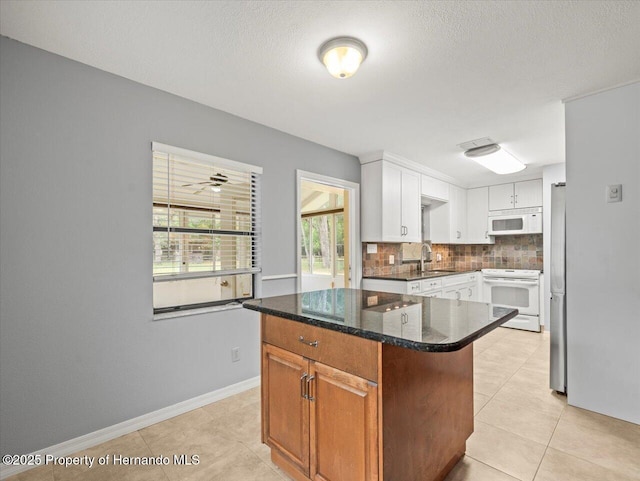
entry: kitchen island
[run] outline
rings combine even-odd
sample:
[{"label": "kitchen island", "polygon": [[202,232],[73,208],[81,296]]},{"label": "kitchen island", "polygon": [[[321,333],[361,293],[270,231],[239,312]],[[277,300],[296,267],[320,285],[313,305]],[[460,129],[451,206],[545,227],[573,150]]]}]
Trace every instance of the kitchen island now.
[{"label": "kitchen island", "polygon": [[473,342],[518,314],[517,310],[493,308],[487,304],[351,289],[335,289],[246,301],[243,307],[261,312],[262,366],[262,441],[270,447],[272,460],[295,480],[352,481],[425,481],[442,480],[465,452],[466,441],[473,431]]}]

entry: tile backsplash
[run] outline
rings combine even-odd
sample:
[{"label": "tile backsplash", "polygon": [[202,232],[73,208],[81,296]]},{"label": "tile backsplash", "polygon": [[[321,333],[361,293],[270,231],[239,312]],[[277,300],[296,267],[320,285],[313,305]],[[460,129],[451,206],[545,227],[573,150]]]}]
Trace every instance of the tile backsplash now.
[{"label": "tile backsplash", "polygon": [[[426,265],[428,270],[443,269],[467,270],[489,268],[530,269],[543,270],[543,238],[541,233],[532,235],[496,236],[496,242],[492,245],[470,245],[436,244],[432,246],[432,262]],[[377,243],[377,254],[366,254],[366,243],[363,243],[363,276],[375,275],[408,274],[419,271],[419,262],[413,261],[403,262],[403,244],[383,243]],[[394,264],[389,263],[389,255],[394,255]],[[441,260],[437,261],[437,254],[441,254]]]}]

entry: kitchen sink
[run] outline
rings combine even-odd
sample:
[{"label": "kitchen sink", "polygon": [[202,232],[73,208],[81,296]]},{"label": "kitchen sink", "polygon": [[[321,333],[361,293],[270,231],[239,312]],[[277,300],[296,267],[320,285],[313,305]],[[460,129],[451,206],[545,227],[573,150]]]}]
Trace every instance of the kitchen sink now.
[{"label": "kitchen sink", "polygon": [[423,275],[436,274],[447,273],[454,273],[457,271],[453,270],[428,270],[430,271],[425,271],[420,274]]}]

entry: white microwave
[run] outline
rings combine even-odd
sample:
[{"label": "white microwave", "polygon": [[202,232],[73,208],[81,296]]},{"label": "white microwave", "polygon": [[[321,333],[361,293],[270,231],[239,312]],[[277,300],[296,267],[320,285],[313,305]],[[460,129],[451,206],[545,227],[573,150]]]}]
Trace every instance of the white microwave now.
[{"label": "white microwave", "polygon": [[488,219],[488,234],[493,236],[497,235],[532,234],[542,233],[542,207],[536,207],[538,208],[514,209],[498,211],[490,211]]}]

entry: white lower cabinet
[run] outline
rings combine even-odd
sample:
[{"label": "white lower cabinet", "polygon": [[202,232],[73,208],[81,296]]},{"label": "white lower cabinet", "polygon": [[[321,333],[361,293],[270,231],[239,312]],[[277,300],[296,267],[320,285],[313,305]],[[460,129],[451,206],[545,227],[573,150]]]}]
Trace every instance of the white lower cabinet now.
[{"label": "white lower cabinet", "polygon": [[448,276],[443,279],[443,297],[449,299],[471,301],[481,301],[480,288],[481,275],[477,273],[471,273],[469,274],[465,274],[453,276]]},{"label": "white lower cabinet", "polygon": [[362,284],[362,288],[366,290],[378,291],[438,298],[444,298],[457,300],[474,301],[481,301],[480,287],[481,277],[480,273],[473,272],[458,275],[454,275],[411,281],[390,280],[378,279],[363,279]]}]

